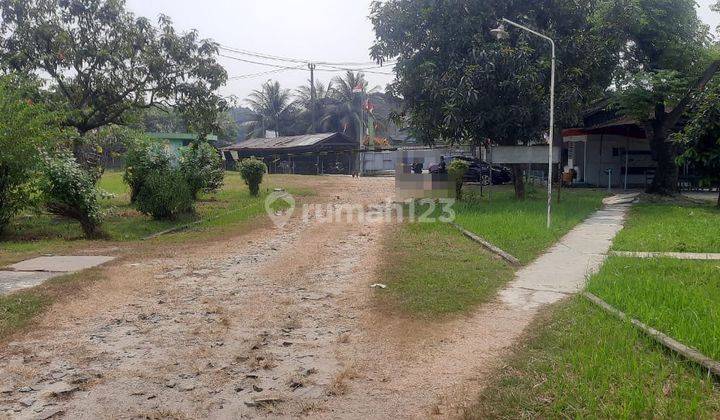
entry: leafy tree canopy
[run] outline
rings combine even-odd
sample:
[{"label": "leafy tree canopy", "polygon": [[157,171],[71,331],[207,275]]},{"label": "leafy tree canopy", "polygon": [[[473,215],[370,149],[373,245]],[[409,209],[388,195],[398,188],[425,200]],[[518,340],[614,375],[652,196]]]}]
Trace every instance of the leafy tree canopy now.
[{"label": "leafy tree canopy", "polygon": [[227,81],[227,73],[216,60],[217,46],[212,41],[200,39],[197,32],[177,33],[166,16],[161,16],[156,27],[146,18],[137,18],[126,10],[124,0],[0,0],[1,23],[0,28],[0,61],[6,70],[32,74],[51,80],[50,103],[66,112],[65,125],[75,127],[81,135],[109,124],[125,124],[129,111],[157,106],[174,107],[183,115],[190,128],[202,136],[214,131],[217,113],[225,107],[225,100],[214,92]]},{"label": "leafy tree canopy", "polygon": [[[684,151],[680,158],[681,163],[690,163],[708,185],[720,187],[720,81],[715,81],[700,97],[691,118],[683,131],[675,136],[676,141],[682,144]],[[720,196],[717,204],[720,208]]]},{"label": "leafy tree canopy", "polygon": [[614,0],[607,4],[604,19],[612,24],[617,30],[616,38],[620,40],[620,60],[616,70],[614,103],[622,113],[635,119],[646,129],[658,168],[649,192],[666,194],[676,193],[678,186],[677,148],[667,137],[675,131],[681,119],[690,108],[694,99],[712,79],[720,68],[720,61],[712,49],[708,26],[702,23],[697,15],[695,0]]},{"label": "leafy tree canopy", "polygon": [[36,104],[30,99],[37,88],[14,75],[0,77],[0,233],[12,217],[29,204],[32,194],[32,182],[36,179],[42,163],[42,152],[51,148],[53,140],[62,135],[59,125],[59,116],[45,109],[42,105]]},{"label": "leafy tree canopy", "polygon": [[397,57],[397,81],[390,85],[390,93],[404,100],[406,119],[418,138],[429,144],[439,139],[480,143],[488,138],[500,143],[514,144],[538,141],[547,130],[547,122],[550,68],[550,48],[547,42],[523,31],[508,28],[510,40],[499,43],[490,33],[503,17],[531,26],[556,40],[558,56],[558,88],[559,122],[568,124],[574,121],[584,105],[600,96],[610,82],[617,57],[618,46],[612,35],[613,28],[605,23],[598,13],[601,0],[577,2],[568,0],[554,1],[549,0],[509,2],[497,0],[391,0],[373,3],[371,15],[377,39],[370,53],[379,61]]}]

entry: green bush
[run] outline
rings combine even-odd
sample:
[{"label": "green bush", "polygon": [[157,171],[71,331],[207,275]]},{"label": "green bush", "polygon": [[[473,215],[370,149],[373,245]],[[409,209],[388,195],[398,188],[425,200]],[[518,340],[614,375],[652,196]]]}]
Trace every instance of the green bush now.
[{"label": "green bush", "polygon": [[455,182],[456,192],[456,196],[458,200],[462,200],[462,189],[464,181],[464,175],[468,172],[469,168],[469,164],[462,160],[457,159],[452,161],[448,168],[448,173],[451,180]]},{"label": "green bush", "polygon": [[60,134],[57,123],[57,117],[42,106],[34,104],[27,98],[33,89],[14,76],[0,77],[0,234],[15,215],[29,204],[32,196],[32,181],[37,179],[37,174],[41,167],[42,161],[40,151],[50,143],[52,139]]},{"label": "green bush", "polygon": [[102,213],[99,201],[99,193],[90,174],[79,165],[71,153],[66,151],[58,153],[54,156],[46,158],[44,166],[44,177],[40,183],[40,187],[45,205],[50,213],[76,220],[80,223],[87,238],[94,238],[100,235],[100,225],[102,221]]},{"label": "green bush", "polygon": [[167,219],[174,219],[179,215],[185,213],[193,212],[193,198],[191,190],[183,174],[176,168],[166,168],[148,172],[137,195],[135,205],[140,212],[150,215],[156,220]]},{"label": "green bush", "polygon": [[130,188],[130,199],[131,203],[135,203],[138,195],[145,181],[151,173],[159,171],[167,171],[171,169],[172,165],[172,157],[161,143],[152,139],[145,137],[139,137],[130,140],[126,147],[125,162],[126,168],[123,178],[125,182]]},{"label": "green bush", "polygon": [[221,157],[216,149],[207,142],[200,142],[180,150],[180,167],[182,172],[186,179],[194,198],[201,192],[213,192],[217,191],[222,187],[224,180],[224,170]]},{"label": "green bush", "polygon": [[267,171],[267,168],[263,161],[254,158],[250,158],[242,161],[239,166],[239,171],[243,179],[248,186],[251,194],[256,197],[259,193],[259,188],[262,182],[264,175]]}]

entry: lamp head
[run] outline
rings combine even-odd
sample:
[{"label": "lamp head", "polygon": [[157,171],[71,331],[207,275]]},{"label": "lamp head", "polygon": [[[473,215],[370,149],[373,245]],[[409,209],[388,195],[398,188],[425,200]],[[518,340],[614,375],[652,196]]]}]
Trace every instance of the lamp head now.
[{"label": "lamp head", "polygon": [[504,40],[509,38],[509,34],[506,29],[504,24],[500,24],[499,28],[493,29],[489,32],[498,40]]}]

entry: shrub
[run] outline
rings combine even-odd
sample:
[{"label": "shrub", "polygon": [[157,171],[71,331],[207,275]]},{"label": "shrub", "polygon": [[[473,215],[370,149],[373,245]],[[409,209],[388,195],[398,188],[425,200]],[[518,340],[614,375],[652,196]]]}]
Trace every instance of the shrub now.
[{"label": "shrub", "polygon": [[222,160],[217,150],[207,142],[200,142],[180,150],[180,167],[182,172],[186,179],[194,199],[201,192],[214,192],[218,190],[222,187],[224,179],[224,169],[222,164]]},{"label": "shrub", "polygon": [[57,123],[57,117],[41,106],[27,99],[32,90],[32,86],[28,86],[13,76],[0,77],[0,149],[0,234],[17,213],[27,206],[32,196],[31,184],[41,167],[42,161],[40,151],[56,136],[60,134]]},{"label": "shrub", "polygon": [[99,202],[99,194],[91,175],[84,171],[68,151],[58,153],[52,157],[46,158],[44,168],[44,177],[40,184],[44,202],[48,211],[54,214],[76,220],[80,223],[87,238],[93,238],[99,236],[102,219],[102,214]]},{"label": "shrub", "polygon": [[464,175],[468,172],[469,168],[469,164],[467,162],[457,159],[449,164],[448,173],[451,180],[455,182],[456,192],[456,196],[458,200],[462,200],[462,189],[464,181]]},{"label": "shrub", "polygon": [[130,199],[131,203],[135,203],[138,195],[145,181],[152,172],[163,171],[167,171],[171,169],[172,163],[172,157],[166,150],[163,144],[146,137],[138,137],[130,140],[127,145],[127,151],[125,157],[126,168],[123,178],[126,184],[130,185]]},{"label": "shrub", "polygon": [[239,169],[241,176],[249,188],[251,195],[256,196],[259,194],[259,188],[262,182],[264,174],[267,172],[267,168],[263,161],[254,158],[250,158],[242,161],[239,166]]},{"label": "shrub", "polygon": [[167,219],[174,219],[179,215],[185,213],[193,212],[193,198],[190,187],[182,173],[176,168],[170,168],[150,172],[144,180],[136,198],[136,207],[141,212],[150,215],[156,220]]}]

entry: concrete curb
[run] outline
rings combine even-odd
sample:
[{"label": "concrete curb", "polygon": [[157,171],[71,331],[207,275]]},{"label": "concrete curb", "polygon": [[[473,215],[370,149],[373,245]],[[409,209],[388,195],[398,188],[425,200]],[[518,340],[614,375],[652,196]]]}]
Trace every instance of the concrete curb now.
[{"label": "concrete curb", "polygon": [[668,252],[642,252],[620,251],[612,251],[608,254],[612,256],[635,258],[645,259],[662,258],[668,258],[682,260],[720,260],[720,254],[716,253],[690,253]]},{"label": "concrete curb", "polygon": [[491,252],[501,257],[508,262],[516,266],[522,266],[521,262],[515,257],[496,246],[479,236],[465,229],[459,225],[455,223],[451,223],[452,227],[453,226],[470,239],[478,243],[487,249]]},{"label": "concrete curb", "polygon": [[583,296],[596,305],[608,313],[624,321],[628,321],[634,326],[667,348],[673,351],[703,367],[718,378],[720,378],[720,362],[714,360],[704,355],[695,349],[687,346],[637,320],[631,318],[621,311],[613,307],[598,297],[588,292],[584,292]]}]

